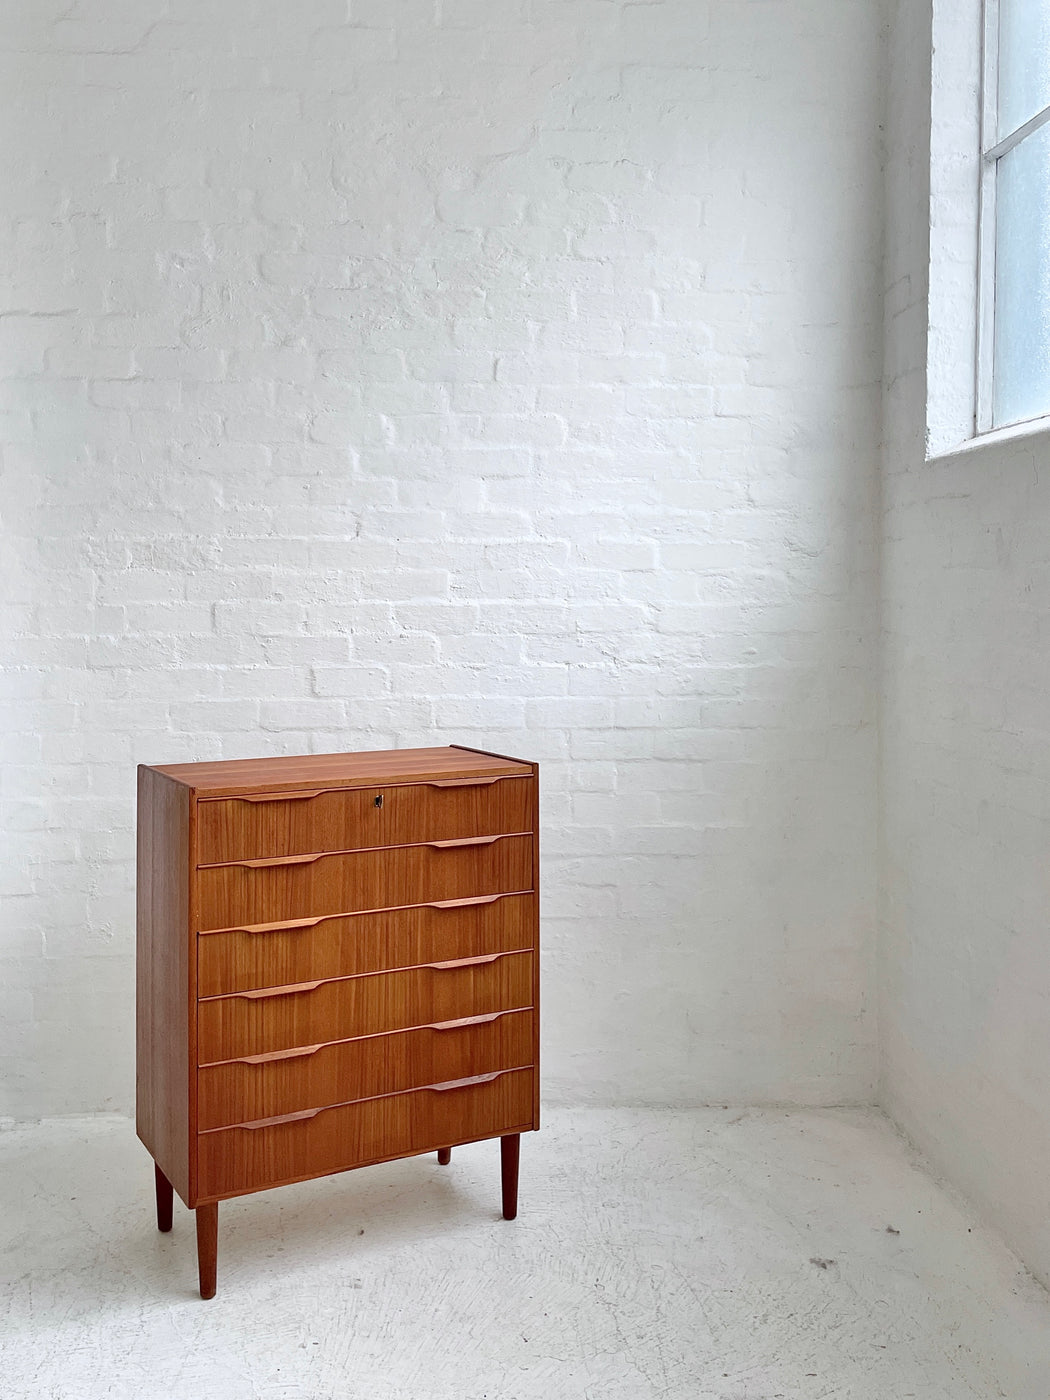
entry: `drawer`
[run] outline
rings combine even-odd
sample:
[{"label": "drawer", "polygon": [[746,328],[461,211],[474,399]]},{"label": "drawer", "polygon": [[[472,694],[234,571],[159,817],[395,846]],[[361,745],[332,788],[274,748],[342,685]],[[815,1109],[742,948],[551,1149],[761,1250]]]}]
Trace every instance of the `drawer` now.
[{"label": "drawer", "polygon": [[531,1128],[533,1119],[534,1070],[522,1069],[504,1072],[482,1082],[451,1083],[309,1112],[310,1116],[283,1122],[226,1128],[198,1135],[198,1184],[200,1198],[230,1195],[335,1172],[371,1162]]},{"label": "drawer", "polygon": [[250,991],[198,1002],[198,1061],[202,1065],[236,1058],[427,1025],[440,1021],[532,1006],[532,953],[495,954],[463,964],[423,966],[392,972],[257,991]]},{"label": "drawer", "polygon": [[533,947],[535,938],[535,895],[475,896],[443,906],[437,904],[340,917],[319,918],[200,935],[198,939],[198,995],[204,997],[313,980],[333,978]]},{"label": "drawer", "polygon": [[198,862],[202,864],[245,859],[418,843],[452,837],[528,832],[533,830],[535,785],[531,777],[444,780],[351,790],[326,790],[199,801],[197,811]]},{"label": "drawer", "polygon": [[296,1111],[382,1095],[523,1066],[531,1066],[534,1060],[534,1012],[524,1010],[447,1022],[410,1031],[373,1036],[276,1053],[279,1058],[255,1057],[204,1067],[198,1073],[198,1122],[201,1130],[289,1114]]},{"label": "drawer", "polygon": [[198,869],[199,929],[207,930],[408,905],[479,895],[525,891],[532,888],[532,835],[454,838],[447,842],[324,855],[294,856]]}]

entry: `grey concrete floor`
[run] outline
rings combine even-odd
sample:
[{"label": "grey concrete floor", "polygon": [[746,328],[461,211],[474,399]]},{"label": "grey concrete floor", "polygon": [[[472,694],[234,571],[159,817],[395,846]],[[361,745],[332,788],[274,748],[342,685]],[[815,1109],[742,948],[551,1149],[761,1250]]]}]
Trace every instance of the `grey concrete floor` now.
[{"label": "grey concrete floor", "polygon": [[666,1111],[561,1109],[549,1112],[543,1132],[523,1138],[521,1214],[512,1224],[498,1219],[498,1146],[491,1142],[457,1149],[449,1168],[423,1157],[240,1199],[220,1207],[219,1293],[211,1303],[196,1297],[192,1219],[178,1201],[171,1235],[154,1230],[151,1165],[126,1119],[55,1120],[0,1132],[2,1307],[0,1314],[0,1390],[5,1400],[255,1400],[562,1400],[828,1400],[1046,1400],[1050,1392],[1050,1298],[992,1233],[929,1175],[883,1117],[869,1111]]}]

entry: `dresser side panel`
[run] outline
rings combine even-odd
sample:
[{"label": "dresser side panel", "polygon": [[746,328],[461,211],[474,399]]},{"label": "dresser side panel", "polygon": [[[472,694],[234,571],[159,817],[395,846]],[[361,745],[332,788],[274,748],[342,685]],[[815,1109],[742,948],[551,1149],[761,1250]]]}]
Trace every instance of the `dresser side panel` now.
[{"label": "dresser side panel", "polygon": [[533,1013],[534,1041],[533,1064],[534,1068],[533,1085],[533,1128],[538,1129],[540,1125],[540,1018],[541,1014],[540,997],[541,964],[540,949],[540,905],[541,897],[539,764],[533,764],[533,780],[534,788],[532,809],[534,822],[532,847],[533,869],[532,893],[533,909]]},{"label": "dresser side panel", "polygon": [[532,868],[532,946],[534,953],[533,970],[534,1046],[533,1064],[535,1068],[533,1079],[533,1129],[540,1127],[540,1044],[541,1040],[540,1017],[540,903],[541,897],[540,874],[540,799],[538,762],[495,753],[460,744],[453,744],[451,748],[464,752],[529,767],[532,773],[533,791],[532,807],[533,817]]},{"label": "dresser side panel", "polygon": [[194,948],[190,926],[191,819],[192,793],[150,767],[138,767],[136,1024],[137,1032],[136,1127],[139,1136],[185,1204],[192,1205],[195,1184],[191,1177],[191,1142],[195,1143],[195,1126],[191,1121],[191,1093],[195,1047],[191,1042],[196,989],[190,957]]}]

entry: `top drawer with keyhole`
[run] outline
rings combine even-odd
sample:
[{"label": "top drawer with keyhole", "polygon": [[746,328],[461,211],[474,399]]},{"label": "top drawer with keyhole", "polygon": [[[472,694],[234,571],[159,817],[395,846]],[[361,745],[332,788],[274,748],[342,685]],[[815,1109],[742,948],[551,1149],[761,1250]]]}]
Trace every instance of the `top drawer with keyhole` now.
[{"label": "top drawer with keyhole", "polygon": [[197,864],[204,865],[251,859],[409,844],[453,838],[530,832],[534,826],[534,784],[531,777],[451,779],[370,788],[306,790],[300,792],[198,800],[197,809]]}]

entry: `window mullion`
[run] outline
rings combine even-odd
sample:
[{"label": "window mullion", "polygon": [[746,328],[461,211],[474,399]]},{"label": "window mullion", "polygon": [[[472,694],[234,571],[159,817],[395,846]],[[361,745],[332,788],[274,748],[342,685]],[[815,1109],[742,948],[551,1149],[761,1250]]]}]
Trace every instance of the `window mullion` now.
[{"label": "window mullion", "polygon": [[[983,158],[979,163],[979,220],[978,237],[975,419],[974,428],[977,433],[989,431],[993,421],[993,399],[997,160]],[[981,123],[981,149],[987,152],[998,133],[999,0],[984,0]]]},{"label": "window mullion", "polygon": [[1046,106],[997,143],[989,147],[982,141],[985,161],[994,161],[1006,154],[1027,137],[1039,129],[1050,120],[1050,106]]}]

